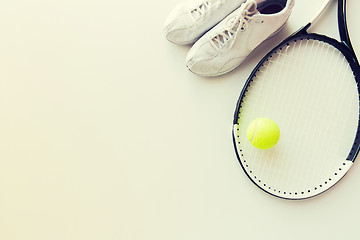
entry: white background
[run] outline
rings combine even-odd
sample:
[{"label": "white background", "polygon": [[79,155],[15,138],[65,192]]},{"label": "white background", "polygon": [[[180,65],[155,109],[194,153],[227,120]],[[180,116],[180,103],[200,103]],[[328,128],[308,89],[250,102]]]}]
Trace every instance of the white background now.
[{"label": "white background", "polygon": [[[360,210],[360,167],[357,161],[344,179],[328,192],[309,200],[295,201],[281,200],[262,192],[247,178],[237,161],[232,144],[231,132],[234,108],[243,84],[259,59],[278,42],[307,22],[317,10],[323,1],[298,0],[286,27],[282,32],[256,49],[242,65],[230,74],[214,78],[201,78],[187,71],[184,59],[190,46],[177,46],[168,42],[162,32],[163,23],[168,13],[181,0],[66,0],[60,1],[38,0],[2,1],[0,12],[0,240],[116,240],[155,240],[316,239],[354,239],[360,235],[357,229]],[[348,0],[348,21],[354,47],[360,57],[360,33],[358,29],[360,1]],[[311,30],[337,37],[336,0]]]}]

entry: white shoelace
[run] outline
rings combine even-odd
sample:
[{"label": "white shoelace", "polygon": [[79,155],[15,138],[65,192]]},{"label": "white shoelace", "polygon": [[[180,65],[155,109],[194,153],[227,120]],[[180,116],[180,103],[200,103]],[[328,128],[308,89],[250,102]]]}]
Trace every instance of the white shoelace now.
[{"label": "white shoelace", "polygon": [[197,20],[201,19],[205,19],[204,18],[209,10],[210,9],[214,6],[217,8],[223,4],[223,1],[218,1],[214,3],[210,2],[211,1],[207,1],[203,3],[196,8],[191,10],[191,14],[196,22]]},{"label": "white shoelace", "polygon": [[212,42],[215,46],[215,47],[220,49],[233,39],[235,34],[237,33],[240,28],[241,31],[245,31],[249,21],[252,20],[257,20],[252,17],[257,11],[257,3],[254,1],[250,1],[242,4],[241,9],[243,9],[239,11],[239,14],[229,19],[227,23],[227,28],[212,38]]}]

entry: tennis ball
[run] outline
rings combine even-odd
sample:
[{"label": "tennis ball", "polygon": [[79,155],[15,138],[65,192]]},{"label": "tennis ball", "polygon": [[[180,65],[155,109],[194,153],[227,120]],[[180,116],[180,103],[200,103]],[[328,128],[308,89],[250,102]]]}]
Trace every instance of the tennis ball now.
[{"label": "tennis ball", "polygon": [[251,144],[255,147],[261,149],[268,149],[276,145],[280,137],[280,130],[276,122],[268,118],[258,118],[254,120],[253,120],[248,127],[247,132],[247,137]]}]

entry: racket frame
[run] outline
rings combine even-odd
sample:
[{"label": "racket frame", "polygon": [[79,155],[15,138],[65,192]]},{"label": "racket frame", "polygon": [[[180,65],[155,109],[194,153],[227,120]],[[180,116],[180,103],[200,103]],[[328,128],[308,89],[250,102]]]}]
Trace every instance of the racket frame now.
[{"label": "racket frame", "polygon": [[[252,71],[243,88],[238,99],[234,115],[232,137],[233,135],[233,142],[237,158],[244,171],[252,182],[261,189],[268,193],[277,197],[284,198],[266,191],[262,188],[249,176],[242,163],[241,156],[239,155],[238,148],[236,126],[238,125],[238,121],[241,108],[241,104],[246,94],[247,90],[256,74],[258,70],[270,56],[276,52],[279,48],[296,39],[316,39],[327,43],[333,46],[343,54],[349,63],[354,75],[354,78],[357,84],[358,93],[360,93],[360,68],[358,60],[352,47],[347,27],[346,16],[346,0],[338,0],[338,26],[341,42],[335,39],[321,34],[313,33],[308,33],[307,31],[310,27],[313,21],[317,19],[323,11],[328,6],[328,2],[323,4],[323,8],[312,21],[295,32],[285,39],[264,56]],[[348,161],[354,162],[360,150],[360,108],[359,111],[359,117],[356,135],[351,149],[346,159]],[[310,197],[313,197],[323,192],[321,192]],[[285,198],[289,200],[293,198]],[[360,94],[359,95],[359,103],[360,101]],[[301,199],[300,197],[295,199]]]}]

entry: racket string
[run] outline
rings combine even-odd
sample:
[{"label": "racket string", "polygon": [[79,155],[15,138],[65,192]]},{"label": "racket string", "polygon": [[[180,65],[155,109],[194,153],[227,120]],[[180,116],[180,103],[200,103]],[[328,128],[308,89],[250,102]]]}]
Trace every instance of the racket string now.
[{"label": "racket string", "polygon": [[[339,125],[339,119],[332,124],[322,127],[317,124],[311,126],[312,118],[304,118],[303,112],[309,109],[308,113],[319,119],[320,123],[325,121],[322,116],[336,115],[339,108],[319,109],[315,105],[326,106],[326,100],[332,105],[341,102],[346,106],[346,112],[352,112],[359,104],[357,90],[352,97],[357,102],[349,105],[344,103],[349,101],[341,97],[344,93],[353,88],[353,77],[349,78],[351,71],[343,56],[332,47],[325,43],[314,40],[300,41],[282,47],[266,61],[256,74],[253,81],[247,89],[246,96],[241,103],[240,112],[238,116],[239,127],[237,131],[239,136],[238,140],[248,172],[252,175],[259,184],[268,189],[276,188],[276,190],[294,194],[298,192],[313,191],[331,179],[325,178],[316,186],[306,187],[298,191],[291,190],[293,185],[299,185],[298,180],[307,174],[310,180],[316,178],[317,171],[324,173],[330,170],[321,168],[329,155],[334,152],[334,145],[319,144],[320,151],[312,147],[308,152],[301,148],[282,148],[281,154],[290,158],[294,155],[299,155],[310,158],[319,158],[321,161],[308,161],[294,164],[292,160],[281,162],[277,161],[278,157],[275,148],[270,150],[265,154],[255,149],[248,150],[244,136],[246,129],[244,125],[253,117],[266,116],[277,120],[271,115],[274,109],[263,103],[269,102],[275,105],[279,105],[275,110],[281,129],[288,129],[302,121],[310,128],[303,131],[294,131],[291,139],[306,139],[311,132],[310,137],[321,139],[327,137],[333,126]],[[327,85],[326,78],[321,77],[321,71],[314,71],[318,67],[311,58],[317,58],[329,60],[327,69],[321,69],[329,75],[337,75],[336,79],[320,94],[315,94],[323,85]],[[285,103],[281,102],[283,98],[282,93],[288,91],[294,95]],[[346,89],[337,89],[336,85],[340,84],[344,79],[349,79]],[[335,65],[345,65],[344,72],[336,72]],[[310,90],[307,95],[296,92],[297,88]],[[277,81],[280,75],[282,79],[305,79],[297,82],[281,80]],[[314,79],[314,89],[305,86],[309,83],[308,79]],[[331,167],[333,173],[340,168],[338,163],[334,163]],[[324,99],[322,95],[333,95],[334,97]],[[285,184],[277,185],[270,182],[285,182]],[[276,174],[266,170],[276,168]],[[350,124],[346,129],[352,130],[354,124]],[[308,95],[312,96],[312,101],[307,100]],[[278,174],[288,170],[289,174]],[[342,143],[337,147],[340,148],[346,144]],[[341,57],[334,58],[335,53]],[[252,159],[263,159],[261,162]],[[309,76],[309,68],[313,74]],[[320,78],[323,82],[315,82]],[[340,90],[340,94],[336,94],[336,90]],[[324,154],[326,157],[317,157]],[[286,121],[281,119],[287,119],[292,121]],[[345,137],[350,134],[344,133]],[[309,53],[307,57],[304,52]],[[263,92],[267,93],[265,98]],[[344,141],[348,145],[348,140]],[[311,61],[307,61],[309,57]]]}]

